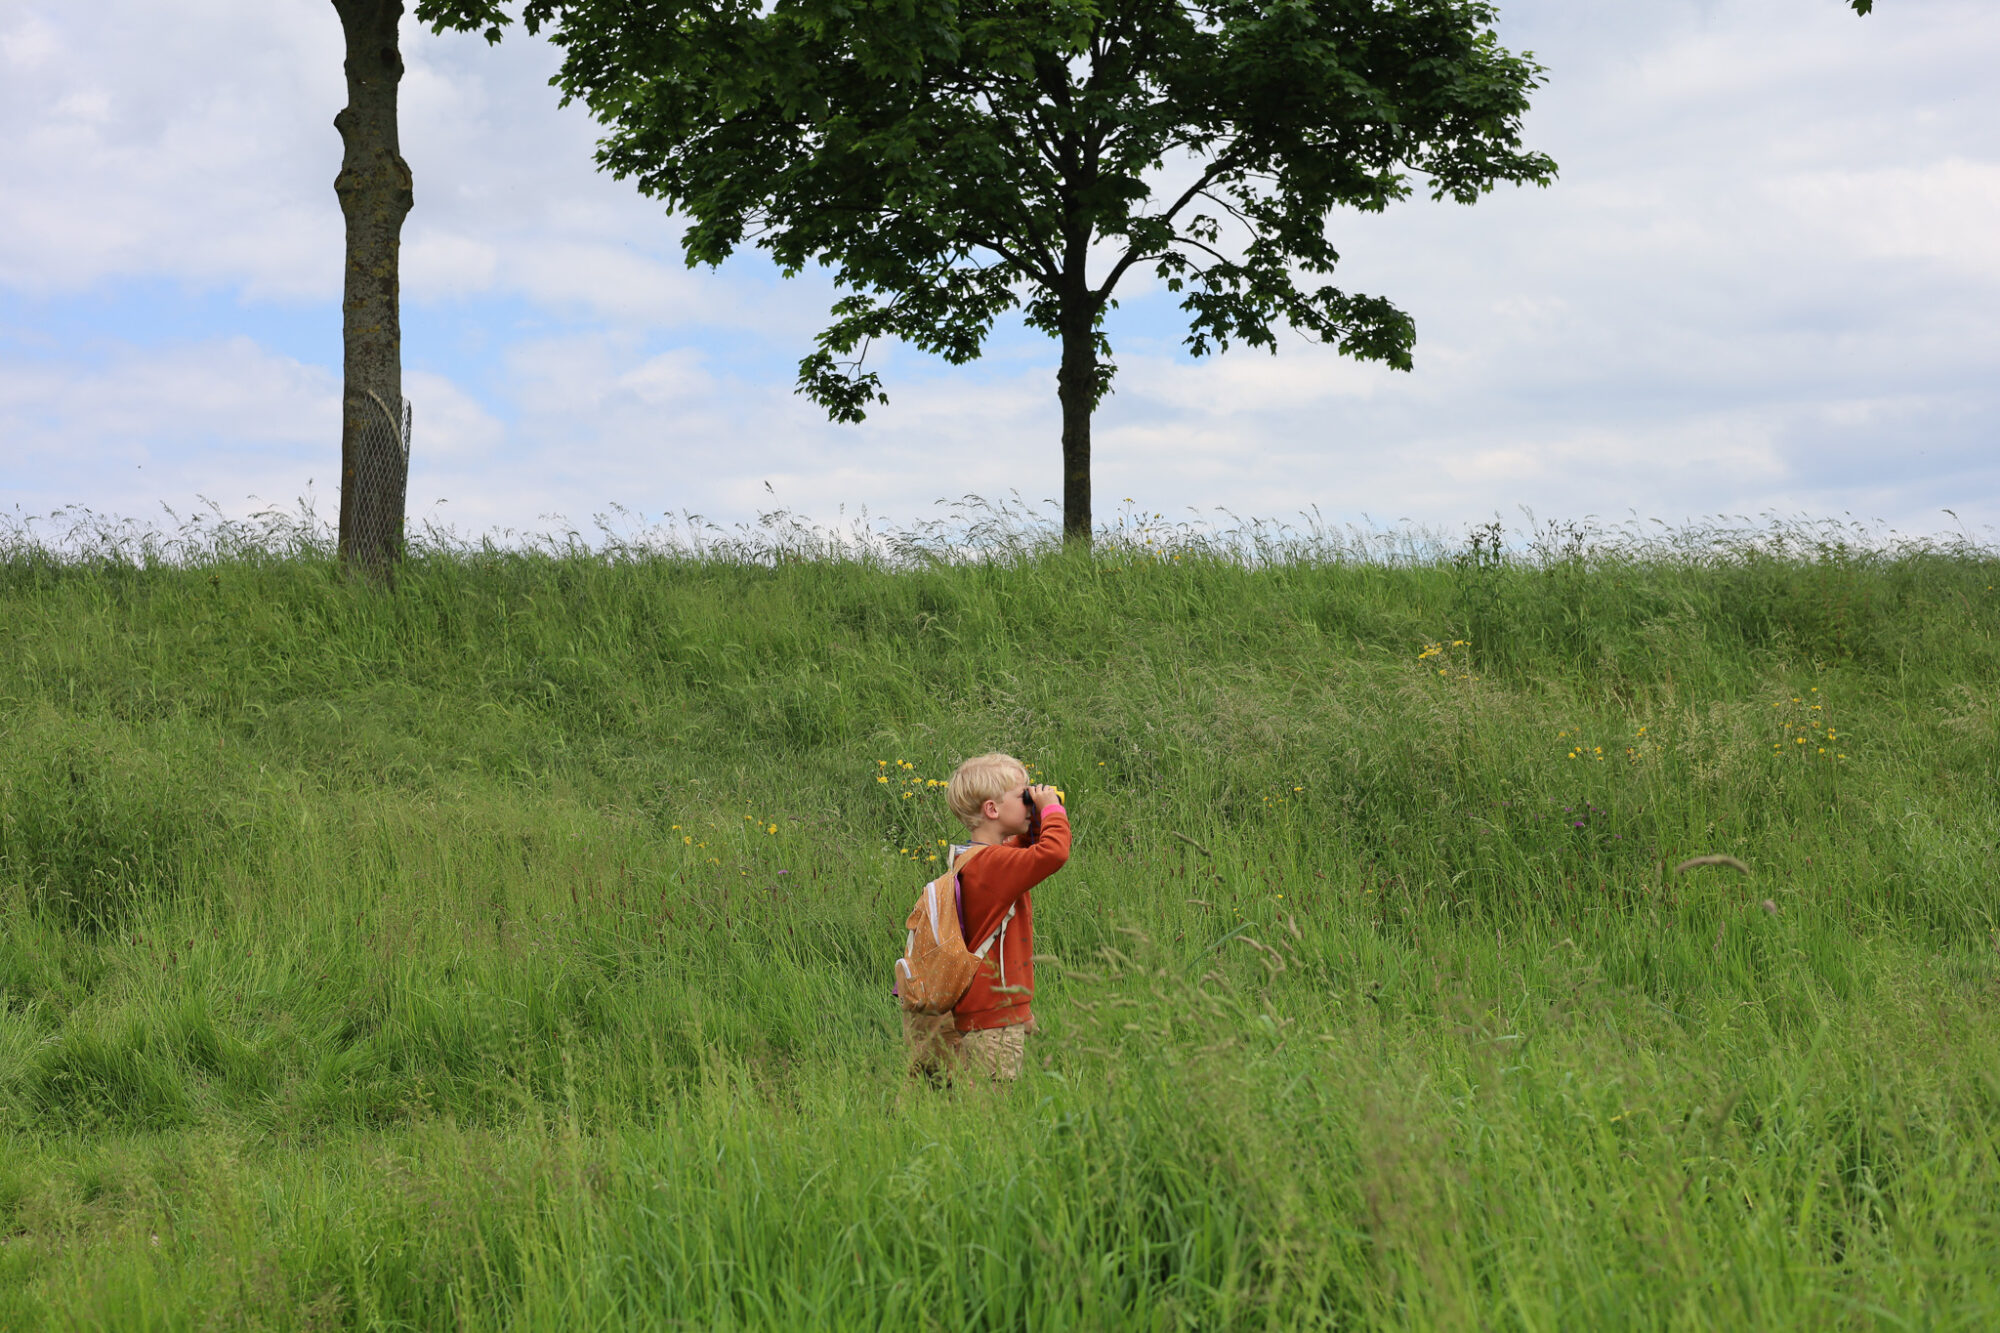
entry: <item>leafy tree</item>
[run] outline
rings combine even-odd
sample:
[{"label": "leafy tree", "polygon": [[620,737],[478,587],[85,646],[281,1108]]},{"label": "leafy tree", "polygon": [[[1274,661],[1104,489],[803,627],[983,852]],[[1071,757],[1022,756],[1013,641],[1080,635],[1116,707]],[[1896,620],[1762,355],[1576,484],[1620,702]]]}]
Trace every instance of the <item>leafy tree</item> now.
[{"label": "leafy tree", "polygon": [[[1089,540],[1091,420],[1114,375],[1102,322],[1122,278],[1144,265],[1181,297],[1195,356],[1241,343],[1275,349],[1277,327],[1287,324],[1352,356],[1410,368],[1414,322],[1389,301],[1319,282],[1338,262],[1325,220],[1339,206],[1377,212],[1416,189],[1469,204],[1500,182],[1550,182],[1555,164],[1519,144],[1520,120],[1542,69],[1497,44],[1494,6],[1479,0],[569,0],[526,0],[520,15],[531,33],[547,25],[566,54],[556,83],[607,126],[598,162],[688,217],[687,260],[717,265],[747,239],[768,250],[789,276],[813,261],[831,268],[844,293],[800,369],[799,386],[838,420],[855,421],[884,397],[878,375],[861,364],[870,340],[893,336],[958,364],[977,357],[996,317],[1012,308],[1060,342],[1064,535]],[[506,0],[420,0],[421,19],[498,38],[511,17]]]},{"label": "leafy tree", "polygon": [[348,104],[334,119],[345,149],[335,188],[344,215],[346,239],[343,309],[343,403],[339,551],[342,562],[382,577],[402,555],[408,462],[400,357],[399,272],[400,230],[413,202],[412,175],[399,150],[397,94],[404,68],[397,34],[405,0],[333,0],[344,34]]}]

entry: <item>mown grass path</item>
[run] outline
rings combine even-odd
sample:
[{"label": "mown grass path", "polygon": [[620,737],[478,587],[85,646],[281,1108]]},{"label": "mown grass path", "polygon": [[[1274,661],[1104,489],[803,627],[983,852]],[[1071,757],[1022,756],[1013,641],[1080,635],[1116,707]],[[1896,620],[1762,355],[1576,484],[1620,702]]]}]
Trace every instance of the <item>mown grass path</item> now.
[{"label": "mown grass path", "polygon": [[[1534,563],[1488,548],[1394,564],[1289,556],[1252,567],[1194,547],[925,563],[438,553],[414,560],[393,592],[343,585],[322,558],[237,550],[175,566],[60,559],[19,543],[0,562],[0,1326],[159,1328],[1985,1328],[2000,1322],[2000,558],[1981,551],[1741,543],[1699,550],[1551,547]],[[963,755],[999,747],[1066,788],[1078,835],[1072,865],[1037,896],[1043,1031],[1017,1088],[938,1095],[903,1086],[886,983],[902,913],[952,828],[935,785]],[[1670,870],[1700,853],[1734,854],[1754,872]]]}]

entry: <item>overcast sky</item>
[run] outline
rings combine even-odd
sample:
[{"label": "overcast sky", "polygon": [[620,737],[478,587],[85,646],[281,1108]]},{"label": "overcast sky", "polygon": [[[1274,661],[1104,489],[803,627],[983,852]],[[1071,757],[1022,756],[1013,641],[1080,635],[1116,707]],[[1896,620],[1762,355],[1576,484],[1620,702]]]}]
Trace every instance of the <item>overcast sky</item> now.
[{"label": "overcast sky", "polygon": [[[1527,506],[1543,517],[1855,516],[1926,534],[1964,528],[1991,542],[2000,523],[2000,5],[1991,0],[1883,0],[1865,20],[1837,0],[1501,0],[1503,41],[1549,67],[1525,136],[1562,168],[1553,189],[1502,190],[1473,207],[1412,202],[1375,217],[1333,216],[1342,286],[1395,299],[1418,323],[1414,374],[1352,363],[1288,334],[1276,356],[1248,349],[1193,361],[1173,299],[1132,273],[1110,330],[1121,371],[1095,422],[1100,521],[1126,496],[1150,510],[1410,521],[1449,530]],[[580,108],[557,109],[552,47],[516,32],[501,46],[432,36],[405,20],[402,131],[417,193],[403,248],[405,385],[416,415],[410,507],[470,531],[583,522],[611,506],[739,520],[780,503],[824,520],[862,507],[892,520],[921,517],[942,497],[1059,494],[1054,345],[1017,325],[997,333],[983,362],[960,369],[895,349],[878,359],[892,401],[860,426],[832,426],[791,388],[833,293],[817,276],[786,282],[755,252],[712,272],[683,266],[674,219],[591,164],[596,130]],[[331,185],[340,160],[341,32],[326,0],[0,0],[0,507],[33,515],[71,504],[138,517],[207,496],[232,513],[313,493],[324,515],[336,508],[342,225]]]}]

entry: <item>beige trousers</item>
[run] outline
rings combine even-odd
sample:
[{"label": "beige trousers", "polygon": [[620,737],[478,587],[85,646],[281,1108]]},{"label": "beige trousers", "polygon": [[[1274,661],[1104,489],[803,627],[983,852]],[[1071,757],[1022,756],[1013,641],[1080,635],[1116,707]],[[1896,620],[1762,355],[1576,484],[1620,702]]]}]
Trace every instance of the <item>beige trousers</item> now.
[{"label": "beige trousers", "polygon": [[912,1078],[925,1078],[934,1083],[949,1082],[954,1074],[963,1072],[980,1081],[1009,1082],[1018,1078],[1023,1068],[1026,1036],[1033,1023],[959,1033],[955,1028],[952,1014],[918,1015],[903,1013],[904,1036],[909,1055],[909,1073]]},{"label": "beige trousers", "polygon": [[1025,1040],[1029,1025],[1022,1024],[998,1028],[971,1031],[957,1034],[959,1065],[975,1078],[996,1082],[1011,1082],[1019,1077],[1023,1069]]}]

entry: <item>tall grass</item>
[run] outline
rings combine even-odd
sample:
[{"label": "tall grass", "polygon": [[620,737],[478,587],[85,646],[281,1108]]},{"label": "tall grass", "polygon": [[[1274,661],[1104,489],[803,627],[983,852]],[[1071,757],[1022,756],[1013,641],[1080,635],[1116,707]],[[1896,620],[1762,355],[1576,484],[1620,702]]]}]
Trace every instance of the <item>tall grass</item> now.
[{"label": "tall grass", "polygon": [[[1989,1327],[2000,1314],[2000,959],[1993,856],[2000,839],[2000,554],[1971,543],[1890,542],[1840,526],[1474,533],[1464,540],[1244,523],[1218,533],[1127,514],[1090,557],[1059,549],[1017,511],[965,510],[919,529],[641,526],[511,548],[430,535],[389,590],[341,581],[312,521],[150,530],[92,519],[0,532],[0,1327],[1099,1328]],[[886,981],[901,915],[951,826],[933,784],[970,752],[1015,751],[1067,790],[1079,840],[1072,864],[1037,896],[1041,1032],[1018,1087],[933,1093],[902,1081]],[[1753,874],[1673,868],[1699,853],[1734,854]]]}]

